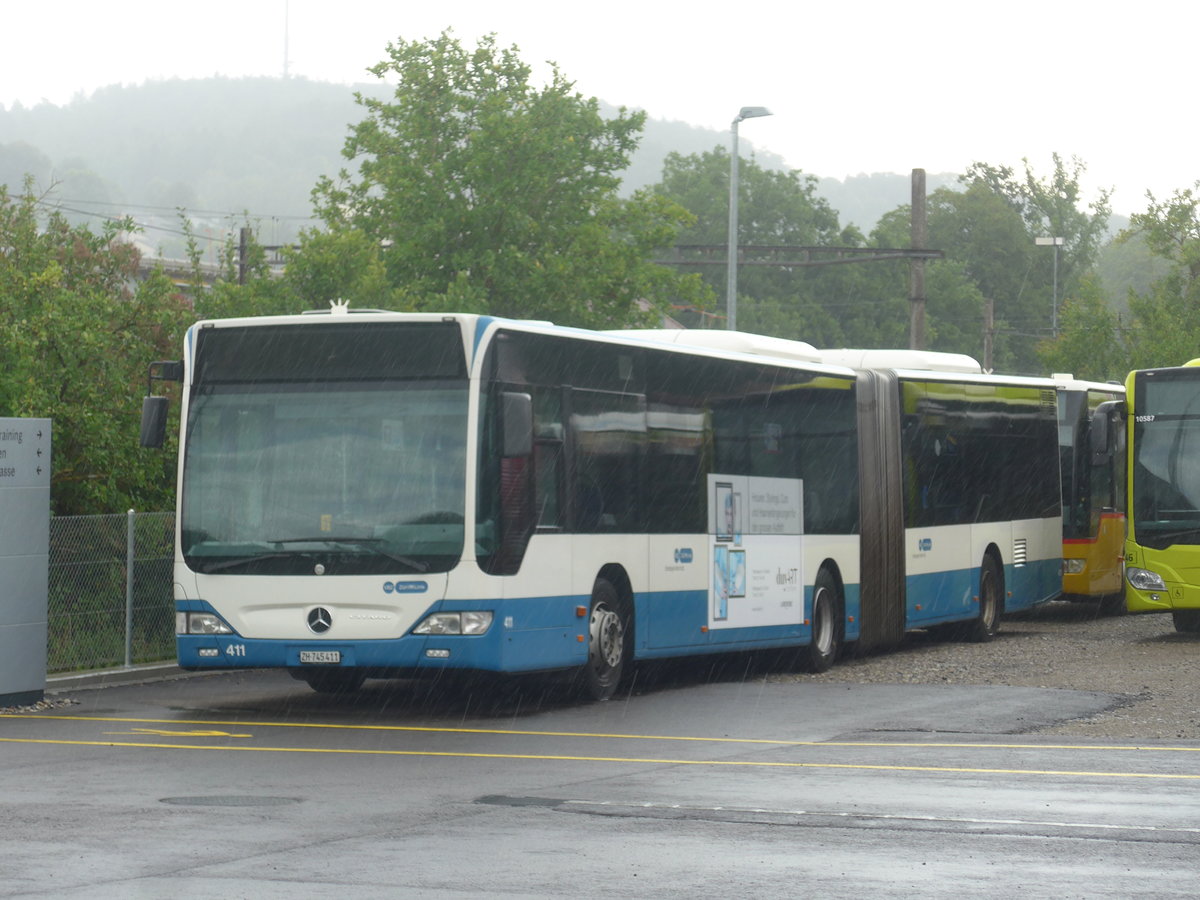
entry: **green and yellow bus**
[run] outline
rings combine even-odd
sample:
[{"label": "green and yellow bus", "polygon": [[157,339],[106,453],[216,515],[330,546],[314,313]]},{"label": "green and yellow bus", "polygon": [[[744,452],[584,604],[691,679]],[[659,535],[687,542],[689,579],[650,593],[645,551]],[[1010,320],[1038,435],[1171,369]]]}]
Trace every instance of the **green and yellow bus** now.
[{"label": "green and yellow bus", "polygon": [[1132,371],[1126,379],[1128,446],[1128,527],[1126,543],[1126,608],[1131,612],[1170,612],[1177,632],[1200,632],[1200,358],[1181,366]]}]

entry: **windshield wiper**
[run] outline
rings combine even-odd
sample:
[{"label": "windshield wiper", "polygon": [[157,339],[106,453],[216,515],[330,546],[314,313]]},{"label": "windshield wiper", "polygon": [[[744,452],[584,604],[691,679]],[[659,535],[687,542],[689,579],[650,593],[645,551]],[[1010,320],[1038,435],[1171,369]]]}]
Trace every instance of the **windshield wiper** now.
[{"label": "windshield wiper", "polygon": [[304,537],[283,539],[270,541],[270,543],[281,545],[292,543],[322,543],[355,547],[360,549],[369,548],[376,553],[420,573],[428,571],[429,567],[427,563],[404,556],[392,553],[386,549],[376,546],[384,542],[382,538],[374,538],[347,536],[331,536],[321,535],[313,537]]},{"label": "windshield wiper", "polygon": [[220,562],[201,564],[199,570],[203,572],[208,573],[278,558],[294,558],[298,556],[304,556],[308,554],[298,554],[294,552],[277,552],[224,560]]}]

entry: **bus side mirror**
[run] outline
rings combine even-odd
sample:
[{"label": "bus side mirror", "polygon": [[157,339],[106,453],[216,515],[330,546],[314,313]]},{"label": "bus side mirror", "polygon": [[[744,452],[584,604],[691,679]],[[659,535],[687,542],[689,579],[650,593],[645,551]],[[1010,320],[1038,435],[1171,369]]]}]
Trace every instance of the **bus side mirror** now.
[{"label": "bus side mirror", "polygon": [[513,392],[504,392],[501,396],[501,426],[502,430],[501,453],[502,458],[516,458],[531,456],[533,447],[533,420],[531,395],[527,393]]},{"label": "bus side mirror", "polygon": [[1099,404],[1094,411],[1089,432],[1089,447],[1092,466],[1106,465],[1113,456],[1116,432],[1125,415],[1125,401],[1113,400]]},{"label": "bus side mirror", "polygon": [[182,382],[184,375],[184,364],[180,361],[156,361],[149,364],[147,396],[143,400],[140,436],[140,446],[148,448],[161,448],[165,440],[169,401],[167,397],[153,395],[153,382],[157,380]]},{"label": "bus side mirror", "polygon": [[162,396],[146,396],[143,400],[141,423],[140,443],[141,447],[158,449],[162,447],[165,439],[169,405],[169,398]]}]

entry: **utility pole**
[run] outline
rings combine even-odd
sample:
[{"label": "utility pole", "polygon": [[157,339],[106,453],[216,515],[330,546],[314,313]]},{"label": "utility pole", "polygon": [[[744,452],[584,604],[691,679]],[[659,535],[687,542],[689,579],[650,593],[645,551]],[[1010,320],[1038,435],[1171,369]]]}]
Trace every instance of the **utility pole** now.
[{"label": "utility pole", "polygon": [[1059,247],[1063,245],[1065,239],[1059,235],[1054,237],[1035,237],[1035,244],[1039,246],[1054,246],[1053,269],[1052,308],[1051,322],[1052,336],[1058,338],[1057,291]]},{"label": "utility pole", "polygon": [[[924,258],[914,254],[910,261],[910,349],[919,350],[925,349],[925,313],[926,299]],[[914,251],[926,249],[927,240],[926,193],[926,174],[924,169],[912,169],[911,233],[911,247]]]},{"label": "utility pole", "polygon": [[248,227],[241,227],[239,234],[238,257],[238,285],[245,285],[248,267],[248,263],[250,230]]},{"label": "utility pole", "polygon": [[994,329],[994,301],[990,298],[985,298],[984,303],[983,344],[983,371],[990,373],[993,369]]}]

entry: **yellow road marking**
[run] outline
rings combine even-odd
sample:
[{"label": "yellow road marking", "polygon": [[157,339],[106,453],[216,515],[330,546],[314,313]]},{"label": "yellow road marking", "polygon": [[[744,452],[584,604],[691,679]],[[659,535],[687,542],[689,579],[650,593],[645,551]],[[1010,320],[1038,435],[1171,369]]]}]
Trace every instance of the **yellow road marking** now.
[{"label": "yellow road marking", "polygon": [[135,728],[125,732],[103,732],[110,735],[128,734],[135,735],[154,735],[168,737],[224,737],[251,738],[252,734],[238,734],[217,730],[193,730],[181,731],[139,728]]},{"label": "yellow road marking", "polygon": [[926,741],[919,742],[897,741],[804,741],[777,739],[704,736],[686,736],[505,729],[294,722],[233,722],[218,720],[191,720],[120,717],[51,715],[26,713],[22,714],[0,714],[0,719],[9,718],[40,719],[85,722],[102,722],[237,727],[314,729],[384,732],[586,738],[620,740],[742,744],[751,745],[831,747],[997,749],[1076,750],[1122,752],[1140,751],[1200,753],[1200,746],[1157,746],[1141,744],[1052,744]]},{"label": "yellow road marking", "polygon": [[664,765],[786,769],[826,769],[971,774],[983,774],[1099,778],[1183,780],[1200,780],[1200,774],[1140,773],[1058,770],[1017,769],[810,762],[678,759],[666,758],[465,752],[342,748],[284,747],[260,747],[241,745],[226,746],[44,739],[0,738],[3,743],[162,749],[271,752],[379,756],[420,757],[578,762],[604,762]]}]

